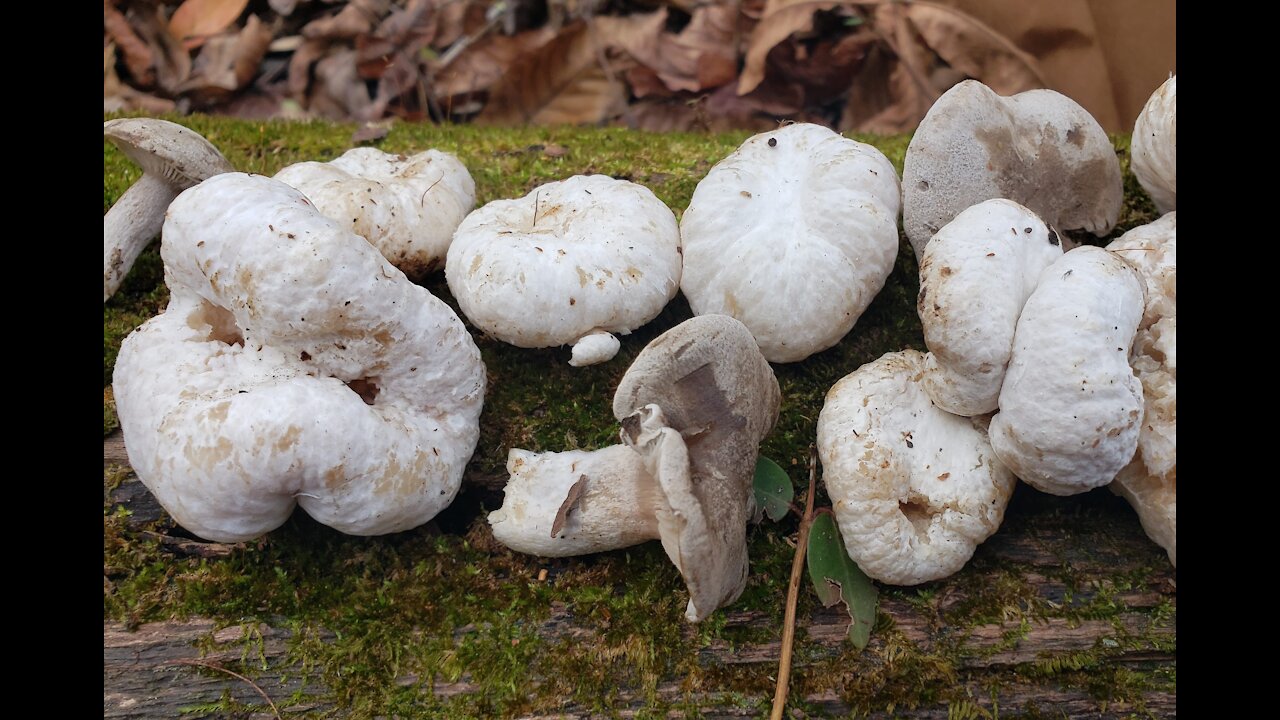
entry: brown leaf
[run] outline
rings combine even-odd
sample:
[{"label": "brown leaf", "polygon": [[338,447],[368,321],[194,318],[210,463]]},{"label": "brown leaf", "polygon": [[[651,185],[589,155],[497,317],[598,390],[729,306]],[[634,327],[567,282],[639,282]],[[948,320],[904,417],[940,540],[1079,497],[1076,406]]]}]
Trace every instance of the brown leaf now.
[{"label": "brown leaf", "polygon": [[813,14],[820,10],[829,10],[843,3],[837,2],[814,2],[810,0],[768,0],[760,20],[750,37],[743,69],[740,76],[737,90],[742,96],[755,89],[764,80],[766,60],[770,51],[793,33],[810,31],[813,27]]},{"label": "brown leaf", "polygon": [[487,89],[501,78],[519,57],[532,53],[545,45],[556,36],[547,27],[524,32],[513,36],[497,35],[488,36],[465,49],[448,65],[436,70],[433,87],[438,98],[446,98],[473,93]]},{"label": "brown leaf", "polygon": [[790,38],[774,47],[768,56],[766,76],[803,88],[805,105],[811,107],[825,105],[849,91],[850,81],[857,73],[870,48],[879,41],[875,34],[865,28],[855,32],[838,38],[811,43]]},{"label": "brown leaf", "polygon": [[104,0],[104,29],[118,47],[131,77],[136,84],[145,87],[154,84],[155,76],[153,71],[154,57],[147,45],[139,38],[123,15],[114,5],[112,0]]},{"label": "brown leaf", "polygon": [[182,41],[187,49],[194,49],[201,46],[209,36],[220,33],[236,20],[248,4],[248,0],[185,0],[174,13],[169,22],[169,30],[172,35]]},{"label": "brown leaf", "polygon": [[351,0],[335,15],[316,19],[304,26],[301,31],[304,37],[315,39],[348,40],[370,32],[376,24],[390,12],[390,0]]},{"label": "brown leaf", "polygon": [[450,47],[462,37],[476,35],[487,23],[486,15],[487,7],[483,4],[470,0],[441,0],[442,5],[436,9],[439,25],[434,47],[443,48]]},{"label": "brown leaf", "polygon": [[585,491],[588,476],[580,475],[579,479],[571,486],[564,500],[558,509],[552,525],[550,536],[553,538],[557,537],[567,523],[568,515],[576,506]]},{"label": "brown leaf", "polygon": [[358,36],[356,40],[357,62],[362,77],[369,79],[381,78],[392,65],[403,58],[407,58],[416,65],[419,51],[430,44],[434,38],[438,24],[438,14],[431,11],[431,0],[409,0],[404,9],[394,8],[391,13],[371,34]]},{"label": "brown leaf", "polygon": [[256,75],[271,39],[271,30],[255,15],[250,15],[243,29],[235,35],[220,35],[208,39],[195,61],[190,78],[179,86],[179,91],[189,95],[198,105],[209,106],[223,102],[232,94],[248,85]]},{"label": "brown leaf", "polygon": [[167,93],[176,95],[179,87],[188,77],[191,71],[191,59],[188,51],[170,32],[161,7],[155,4],[139,3],[130,14],[130,22],[142,40],[146,42],[150,48],[154,59],[157,85]]},{"label": "brown leaf", "polygon": [[1047,85],[1036,60],[1013,44],[1010,40],[968,14],[954,8],[923,5],[911,5],[906,8],[906,17],[932,50],[951,66],[965,75],[980,80],[1001,95],[1009,95]]},{"label": "brown leaf", "polygon": [[317,63],[315,70],[316,81],[311,90],[308,106],[311,111],[328,118],[345,120],[354,117],[363,117],[365,110],[371,103],[365,83],[358,75],[354,50],[339,50],[325,57]]},{"label": "brown leaf", "polygon": [[695,10],[688,25],[678,34],[664,32],[668,14],[665,7],[649,15],[635,15],[624,18],[597,18],[601,34],[606,43],[622,48],[639,63],[650,68],[670,91],[699,91],[725,84],[737,75],[737,61],[732,45],[734,26],[739,12],[735,5],[702,6]]},{"label": "brown leaf", "polygon": [[516,125],[531,123],[597,123],[607,118],[607,113],[618,105],[619,98],[625,102],[625,87],[614,75],[626,70],[625,66],[606,67],[605,46],[601,36],[615,37],[645,22],[648,18],[597,18],[589,24],[578,22],[567,26],[558,37],[532,53],[522,56],[490,90],[489,101],[477,119],[479,123]]},{"label": "brown leaf", "polygon": [[104,48],[104,113],[128,110],[141,110],[154,114],[173,112],[175,108],[175,102],[143,93],[121,82],[116,72],[116,48],[114,43],[107,43]]},{"label": "brown leaf", "polygon": [[873,28],[889,52],[875,48],[854,79],[849,98],[841,123],[841,128],[888,134],[904,132],[916,127],[941,92],[930,79],[934,55],[924,44],[908,20],[905,6],[896,4],[878,6],[873,17]]},{"label": "brown leaf", "polygon": [[287,85],[290,96],[299,100],[304,99],[311,82],[311,66],[324,57],[328,50],[330,45],[329,41],[309,39],[304,41],[290,57],[288,69],[288,80]]}]

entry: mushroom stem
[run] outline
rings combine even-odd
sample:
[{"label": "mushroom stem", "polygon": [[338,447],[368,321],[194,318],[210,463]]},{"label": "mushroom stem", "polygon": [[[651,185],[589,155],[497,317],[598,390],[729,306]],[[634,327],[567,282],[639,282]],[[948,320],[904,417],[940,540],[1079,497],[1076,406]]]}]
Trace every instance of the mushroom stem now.
[{"label": "mushroom stem", "polygon": [[179,191],[163,178],[148,174],[144,176],[124,193],[104,217],[104,302],[114,294],[137,258],[150,241],[159,235],[167,208]]},{"label": "mushroom stem", "polygon": [[640,456],[624,445],[615,445],[598,450],[536,453],[521,449],[511,449],[506,467],[510,474],[503,505],[488,516],[495,538],[513,550],[546,557],[571,556],[624,548],[660,537],[654,507],[662,502],[656,483],[646,470]]}]

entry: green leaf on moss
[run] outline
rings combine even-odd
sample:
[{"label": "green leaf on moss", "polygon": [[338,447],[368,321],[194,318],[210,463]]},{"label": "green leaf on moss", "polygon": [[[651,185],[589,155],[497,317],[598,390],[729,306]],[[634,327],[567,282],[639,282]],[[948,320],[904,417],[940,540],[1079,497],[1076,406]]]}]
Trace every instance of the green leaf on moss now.
[{"label": "green leaf on moss", "polygon": [[777,521],[785,517],[794,498],[794,490],[790,477],[777,463],[766,457],[760,455],[757,460],[753,482],[753,487],[757,508],[762,509],[772,521]]},{"label": "green leaf on moss", "polygon": [[858,650],[866,648],[875,621],[878,592],[874,584],[848,556],[845,545],[833,516],[823,512],[813,519],[808,544],[807,562],[810,579],[819,598],[825,607],[830,607],[843,600],[851,617],[848,637]]}]

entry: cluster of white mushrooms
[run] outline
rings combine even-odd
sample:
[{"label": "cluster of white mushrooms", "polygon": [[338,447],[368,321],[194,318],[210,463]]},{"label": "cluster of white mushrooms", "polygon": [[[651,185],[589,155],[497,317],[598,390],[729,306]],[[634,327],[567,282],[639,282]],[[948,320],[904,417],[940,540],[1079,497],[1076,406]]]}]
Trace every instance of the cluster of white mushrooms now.
[{"label": "cluster of white mushrooms", "polygon": [[929,352],[892,352],[837,382],[821,412],[817,436],[826,483],[849,553],[870,576],[893,584],[914,584],[951,575],[1000,524],[1017,476],[1047,493],[1069,494],[1110,483],[1137,508],[1146,531],[1174,557],[1176,418],[1175,80],[1171,79],[1150,100],[1132,137],[1133,170],[1166,216],[1101,248],[1067,249],[1055,228],[1108,233],[1121,206],[1120,168],[1106,135],[1088,113],[1064,96],[1042,89],[1003,99],[973,80],[959,84],[936,103],[909,146],[902,186],[884,154],[819,126],[798,123],[755,136],[708,172],[681,219],[644,186],[599,175],[573,177],[474,210],[475,184],[459,159],[433,149],[408,158],[361,147],[329,163],[300,162],[270,178],[236,173],[209,142],[177,124],[147,119],[110,120],[103,129],[146,173],[104,218],[105,298],[110,298],[141,249],[160,227],[170,306],[125,339],[115,371],[115,396],[130,460],[139,477],[180,524],[204,538],[229,542],[256,537],[284,523],[296,503],[326,525],[361,536],[399,531],[427,522],[452,501],[476,442],[486,375],[475,343],[451,308],[411,281],[441,267],[465,317],[482,333],[524,348],[572,345],[571,365],[587,365],[612,359],[623,336],[653,319],[681,289],[696,316],[650,342],[624,375],[613,400],[621,444],[600,450],[537,454],[510,449],[505,503],[488,517],[496,538],[516,550],[550,557],[591,553],[658,539],[690,589],[687,619],[697,622],[738,597],[747,577],[746,524],[754,512],[751,483],[758,447],[777,419],[781,397],[769,362],[798,362],[841,341],[884,285],[898,255],[898,212],[920,261],[919,311]]}]

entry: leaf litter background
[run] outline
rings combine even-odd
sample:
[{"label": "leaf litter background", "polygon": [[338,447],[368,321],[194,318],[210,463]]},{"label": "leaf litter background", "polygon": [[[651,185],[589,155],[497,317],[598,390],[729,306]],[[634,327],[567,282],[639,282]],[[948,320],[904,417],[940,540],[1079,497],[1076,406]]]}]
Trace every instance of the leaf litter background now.
[{"label": "leaf litter background", "polygon": [[1056,0],[1052,3],[993,0],[104,0],[104,111],[201,112],[249,117],[323,118],[362,122],[354,141],[374,140],[385,134],[389,119],[505,125],[562,124],[623,125],[651,131],[769,129],[782,120],[818,122],[843,131],[894,133],[913,129],[939,94],[966,77],[978,78],[1003,95],[1044,86],[1064,92],[1085,106],[1108,131],[1127,132],[1147,96],[1175,69],[1176,0]]}]

